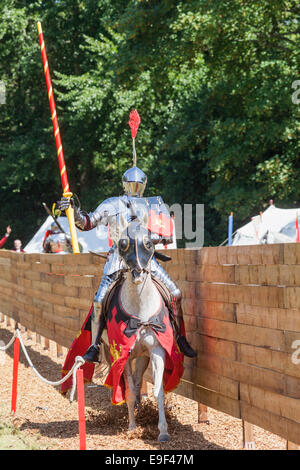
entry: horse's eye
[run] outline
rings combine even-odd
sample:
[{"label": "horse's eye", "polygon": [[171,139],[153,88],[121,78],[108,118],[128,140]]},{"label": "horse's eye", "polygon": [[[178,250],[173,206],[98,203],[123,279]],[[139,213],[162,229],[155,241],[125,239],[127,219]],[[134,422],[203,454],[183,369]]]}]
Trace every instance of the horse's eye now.
[{"label": "horse's eye", "polygon": [[129,240],[128,238],[124,238],[119,241],[119,249],[123,252],[127,251],[127,250],[129,247]]},{"label": "horse's eye", "polygon": [[144,237],[143,239],[143,243],[145,247],[147,250],[151,250],[152,246],[152,242],[148,237]]}]

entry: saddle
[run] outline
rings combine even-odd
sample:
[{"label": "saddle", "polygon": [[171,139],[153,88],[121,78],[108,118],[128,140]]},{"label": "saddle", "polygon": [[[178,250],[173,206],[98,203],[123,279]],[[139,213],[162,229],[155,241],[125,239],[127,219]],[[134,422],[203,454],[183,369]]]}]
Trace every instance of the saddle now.
[{"label": "saddle", "polygon": [[[107,312],[113,296],[117,287],[123,284],[124,280],[124,276],[121,274],[111,285],[108,290],[103,300],[103,312],[106,318]],[[155,285],[163,299],[170,313],[173,313],[172,298],[170,293],[164,284],[159,280],[152,275],[152,279]]]}]

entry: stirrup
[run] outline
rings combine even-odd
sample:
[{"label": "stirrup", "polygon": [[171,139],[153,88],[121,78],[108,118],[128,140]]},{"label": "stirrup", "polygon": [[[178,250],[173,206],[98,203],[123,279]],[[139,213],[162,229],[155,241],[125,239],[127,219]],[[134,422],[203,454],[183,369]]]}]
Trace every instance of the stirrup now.
[{"label": "stirrup", "polygon": [[186,336],[180,335],[177,339],[177,343],[180,350],[184,355],[188,357],[193,358],[197,356],[197,352],[192,348],[185,337]]},{"label": "stirrup", "polygon": [[100,363],[99,358],[100,349],[100,345],[98,345],[92,344],[88,349],[84,355],[83,358],[86,362],[92,363],[97,362],[95,363]]}]

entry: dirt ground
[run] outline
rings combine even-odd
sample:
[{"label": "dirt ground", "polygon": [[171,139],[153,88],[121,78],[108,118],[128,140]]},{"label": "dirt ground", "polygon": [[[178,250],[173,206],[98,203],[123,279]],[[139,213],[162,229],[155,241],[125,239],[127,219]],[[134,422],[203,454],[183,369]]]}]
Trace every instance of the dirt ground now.
[{"label": "dirt ground", "polygon": [[[166,396],[166,412],[171,440],[167,443],[161,444],[157,442],[158,430],[157,426],[158,416],[156,405],[151,392],[152,386],[148,386],[149,397],[144,400],[137,416],[138,429],[131,432],[127,432],[128,418],[126,405],[114,406],[110,404],[110,392],[102,385],[103,379],[96,374],[93,383],[85,387],[87,445],[88,450],[203,450],[211,450],[242,449],[242,425],[240,420],[212,409],[208,410],[209,424],[197,422],[198,410],[196,402],[171,393]],[[49,386],[40,380],[29,366],[22,351],[20,351],[17,410],[14,416],[10,417],[13,345],[4,353],[0,351],[0,419],[13,424],[26,438],[34,440],[41,449],[79,450],[77,401],[70,403],[68,398],[61,395],[58,387]],[[64,357],[57,358],[54,343],[50,343],[50,351],[44,349],[44,344],[36,343],[35,334],[31,340],[23,333],[23,339],[32,362],[42,376],[52,381],[60,380]],[[286,448],[286,440],[254,426],[254,434],[256,449],[265,450],[277,450]],[[7,344],[13,333],[13,328],[0,323],[0,344]]]}]

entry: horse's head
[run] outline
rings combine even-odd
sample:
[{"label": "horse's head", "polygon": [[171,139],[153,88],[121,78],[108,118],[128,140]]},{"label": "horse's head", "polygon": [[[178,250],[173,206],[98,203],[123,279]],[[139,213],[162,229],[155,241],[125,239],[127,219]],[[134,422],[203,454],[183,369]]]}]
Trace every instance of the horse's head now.
[{"label": "horse's head", "polygon": [[132,279],[135,284],[141,284],[150,270],[151,259],[152,259],[154,252],[154,246],[147,229],[138,221],[134,220],[128,224],[128,226],[121,232],[121,236],[118,243],[119,254],[132,274]]}]

